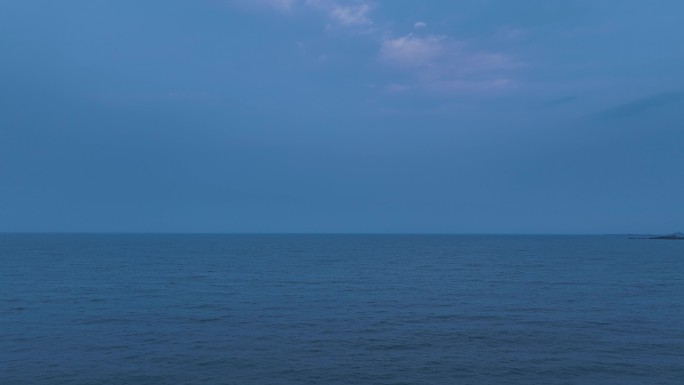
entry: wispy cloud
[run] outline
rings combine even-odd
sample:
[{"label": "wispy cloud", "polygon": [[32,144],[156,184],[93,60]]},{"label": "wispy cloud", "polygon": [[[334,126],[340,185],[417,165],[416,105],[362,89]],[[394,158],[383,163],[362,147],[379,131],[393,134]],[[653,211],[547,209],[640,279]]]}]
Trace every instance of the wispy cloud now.
[{"label": "wispy cloud", "polygon": [[[398,35],[373,19],[371,15],[375,8],[372,2],[361,0],[254,0],[275,10],[314,9],[328,20],[328,28],[338,27],[361,33],[359,38],[375,40],[378,44],[378,56],[383,64],[403,71],[411,79],[408,83],[405,78],[401,85],[395,81],[389,81],[385,89],[394,92],[418,88],[441,91],[479,91],[500,89],[514,83],[510,76],[510,72],[517,64],[509,55],[475,49],[452,36],[417,33],[427,27],[426,21],[416,21],[413,26],[415,34]],[[507,35],[518,35],[520,31],[507,29]]]},{"label": "wispy cloud", "polygon": [[444,91],[451,90],[488,90],[500,88],[510,85],[512,81],[507,74],[516,64],[513,59],[506,55],[494,52],[479,51],[471,49],[465,44],[447,36],[409,34],[398,38],[387,38],[383,40],[379,54],[381,60],[386,64],[412,73],[420,86],[431,89]]},{"label": "wispy cloud", "polygon": [[368,14],[370,10],[370,5],[363,3],[359,4],[345,6],[343,5],[334,5],[330,10],[330,17],[342,25],[369,25],[374,23],[369,17]]},{"label": "wispy cloud", "polygon": [[380,49],[380,57],[388,63],[408,68],[415,68],[428,66],[435,62],[437,59],[445,54],[444,36],[425,36],[421,37],[410,34],[405,36],[396,38],[387,38],[382,41],[382,45]]},{"label": "wispy cloud", "polygon": [[289,0],[228,0],[236,6],[261,9],[267,9],[273,11],[282,11],[293,12],[299,10],[311,9],[317,11],[328,19],[331,24],[348,27],[370,26],[375,23],[370,16],[372,9],[371,3],[361,0]]},{"label": "wispy cloud", "polygon": [[372,8],[368,2],[360,1],[345,1],[323,0],[304,0],[303,4],[311,8],[321,11],[333,23],[337,25],[349,27],[370,26],[375,23],[370,16]]},{"label": "wispy cloud", "polygon": [[264,8],[279,11],[292,11],[297,4],[299,0],[254,0],[246,1],[234,0],[234,2],[243,6],[255,7],[260,8]]},{"label": "wispy cloud", "polygon": [[684,91],[677,91],[675,92],[671,92],[663,93],[642,98],[618,105],[608,109],[599,114],[598,117],[604,119],[613,119],[628,118],[658,109],[672,104],[684,102]]}]

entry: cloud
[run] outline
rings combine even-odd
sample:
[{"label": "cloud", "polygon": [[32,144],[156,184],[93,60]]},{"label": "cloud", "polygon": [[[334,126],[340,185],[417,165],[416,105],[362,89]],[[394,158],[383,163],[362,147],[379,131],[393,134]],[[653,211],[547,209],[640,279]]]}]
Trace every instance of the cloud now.
[{"label": "cloud", "polygon": [[349,2],[342,2],[330,0],[305,0],[304,4],[312,8],[317,9],[326,14],[328,18],[338,25],[347,26],[368,26],[374,23],[370,16],[371,6],[366,2],[361,1]]},{"label": "cloud", "polygon": [[252,6],[263,7],[279,11],[290,11],[294,8],[297,3],[297,0],[250,0],[247,4]]},{"label": "cloud", "polygon": [[414,68],[428,66],[445,54],[444,36],[430,36],[420,37],[410,34],[405,36],[397,38],[390,38],[383,40],[380,50],[380,57],[388,63],[404,67]]},{"label": "cloud", "polygon": [[674,92],[668,92],[642,98],[615,106],[604,111],[598,115],[599,118],[608,119],[616,119],[632,117],[673,104],[683,102],[684,100],[684,91],[678,91]]},{"label": "cloud", "polygon": [[290,14],[294,12],[299,5],[301,0],[222,0],[227,4],[240,9],[256,12],[267,11],[272,12],[276,12],[284,14]]},{"label": "cloud", "polygon": [[[394,92],[418,89],[426,89],[443,91],[456,90],[487,90],[498,89],[509,86],[514,83],[508,75],[515,64],[511,57],[500,53],[477,50],[447,35],[439,35],[414,33],[398,36],[382,24],[376,25],[370,14],[374,8],[369,1],[361,0],[253,0],[261,4],[279,10],[311,9],[330,20],[327,28],[341,27],[357,33],[365,39],[378,43],[378,56],[382,62],[407,74],[409,79],[403,75],[398,88],[396,79],[390,79],[385,89]],[[423,21],[416,21],[413,26],[416,31],[426,28],[427,23]],[[508,34],[514,35],[519,34],[517,30],[509,29]],[[320,61],[326,61],[328,56],[321,56]]]},{"label": "cloud", "polygon": [[411,73],[415,76],[416,81],[424,88],[435,90],[487,90],[496,89],[508,86],[513,83],[506,74],[517,65],[508,55],[492,52],[483,52],[469,49],[467,45],[446,36],[408,34],[397,38],[387,38],[383,40],[379,54],[380,59],[386,64]]},{"label": "cloud", "polygon": [[368,16],[370,9],[370,5],[363,3],[361,4],[347,6],[337,5],[333,6],[330,10],[330,17],[341,25],[369,25],[374,23]]}]

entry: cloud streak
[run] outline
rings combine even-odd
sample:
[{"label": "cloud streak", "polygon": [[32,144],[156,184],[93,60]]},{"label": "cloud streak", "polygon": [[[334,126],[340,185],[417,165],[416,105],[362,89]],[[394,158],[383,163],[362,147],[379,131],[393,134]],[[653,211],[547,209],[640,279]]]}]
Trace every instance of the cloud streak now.
[{"label": "cloud streak", "polygon": [[330,10],[330,17],[342,25],[370,25],[374,22],[369,18],[368,14],[370,10],[370,5],[361,3],[363,4],[348,6],[335,5]]},{"label": "cloud streak", "polygon": [[420,37],[410,34],[405,36],[396,38],[383,39],[379,54],[382,59],[389,64],[395,65],[406,68],[419,68],[429,66],[445,54],[444,36],[428,36]]},{"label": "cloud streak", "polygon": [[481,91],[501,88],[511,84],[512,80],[507,76],[507,72],[515,67],[516,63],[509,56],[497,53],[476,51],[471,49],[465,44],[446,36],[408,34],[397,38],[387,38],[383,40],[379,54],[380,59],[386,64],[413,73],[418,86],[433,90],[446,91]]},{"label": "cloud streak", "polygon": [[674,92],[668,92],[642,98],[618,105],[608,109],[599,114],[599,118],[608,119],[614,119],[629,118],[649,112],[673,104],[684,102],[684,91],[678,91]]},{"label": "cloud streak", "polygon": [[337,25],[348,27],[357,27],[370,26],[375,23],[370,16],[372,8],[369,3],[361,1],[348,2],[343,2],[328,0],[304,0],[303,5],[313,9],[318,10],[327,16],[330,21]]},{"label": "cloud streak", "polygon": [[277,11],[283,12],[287,12],[292,11],[297,4],[299,0],[251,0],[249,1],[235,0],[234,3],[241,6],[250,7],[264,8]]},{"label": "cloud streak", "polygon": [[364,39],[374,39],[378,45],[377,57],[382,64],[408,75],[410,84],[401,84],[395,81],[390,81],[386,89],[395,92],[399,90],[424,89],[434,91],[483,91],[501,89],[514,83],[509,73],[517,65],[511,56],[500,53],[478,50],[448,35],[419,34],[417,30],[423,30],[428,24],[424,21],[418,21],[412,26],[416,33],[398,35],[388,28],[377,25],[371,16],[374,7],[368,1],[316,0],[258,0],[263,4],[275,10],[292,10],[296,8],[317,10],[329,20],[328,28],[337,26],[357,32],[361,31]]}]

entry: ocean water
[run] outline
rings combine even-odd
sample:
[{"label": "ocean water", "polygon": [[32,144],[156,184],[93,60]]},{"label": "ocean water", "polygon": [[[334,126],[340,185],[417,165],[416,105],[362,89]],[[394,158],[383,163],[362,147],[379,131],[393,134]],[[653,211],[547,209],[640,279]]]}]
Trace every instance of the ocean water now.
[{"label": "ocean water", "polygon": [[684,241],[631,240],[620,236],[305,235],[0,235],[0,384],[236,384],[684,384]]}]

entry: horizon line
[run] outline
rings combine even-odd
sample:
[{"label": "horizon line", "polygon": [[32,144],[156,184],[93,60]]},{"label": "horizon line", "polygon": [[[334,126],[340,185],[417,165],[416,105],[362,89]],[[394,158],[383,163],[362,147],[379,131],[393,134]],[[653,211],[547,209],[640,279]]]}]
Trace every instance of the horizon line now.
[{"label": "horizon line", "polygon": [[189,231],[185,232],[167,231],[151,231],[147,232],[131,231],[0,231],[0,235],[451,235],[474,236],[490,235],[507,236],[598,236],[618,236],[641,235],[653,235],[661,233],[641,233],[637,232],[623,233],[546,233],[522,232],[518,233],[514,232],[510,233],[503,232],[499,233],[495,232],[197,232]]}]

